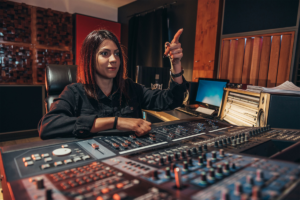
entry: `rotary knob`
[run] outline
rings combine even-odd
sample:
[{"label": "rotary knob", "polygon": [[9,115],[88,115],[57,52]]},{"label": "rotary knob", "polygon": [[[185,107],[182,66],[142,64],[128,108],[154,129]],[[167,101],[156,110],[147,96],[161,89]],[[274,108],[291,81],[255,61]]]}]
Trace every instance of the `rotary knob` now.
[{"label": "rotary knob", "polygon": [[158,171],[156,170],[152,172],[152,179],[155,180],[159,180],[158,173]]}]

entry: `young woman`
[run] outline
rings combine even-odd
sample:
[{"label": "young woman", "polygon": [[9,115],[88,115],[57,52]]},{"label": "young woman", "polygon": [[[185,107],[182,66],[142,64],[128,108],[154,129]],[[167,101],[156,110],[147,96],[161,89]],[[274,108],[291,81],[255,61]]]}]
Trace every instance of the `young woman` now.
[{"label": "young woman", "polygon": [[39,122],[38,127],[40,138],[45,139],[68,135],[73,135],[77,137],[85,137],[97,132],[114,128],[121,130],[135,131],[137,136],[141,136],[148,133],[151,129],[151,123],[142,119],[142,109],[162,110],[173,109],[181,105],[184,98],[184,93],[187,89],[186,82],[182,76],[181,59],[183,55],[179,38],[183,30],[181,28],[176,34],[172,42],[164,44],[166,47],[165,56],[169,56],[172,66],[172,75],[169,90],[151,90],[126,78],[126,69],[124,56],[118,40],[115,35],[106,30],[96,30],[92,32],[85,38],[81,51],[81,62],[78,67],[77,72],[77,83],[68,85],[60,95],[52,104],[50,110]]}]

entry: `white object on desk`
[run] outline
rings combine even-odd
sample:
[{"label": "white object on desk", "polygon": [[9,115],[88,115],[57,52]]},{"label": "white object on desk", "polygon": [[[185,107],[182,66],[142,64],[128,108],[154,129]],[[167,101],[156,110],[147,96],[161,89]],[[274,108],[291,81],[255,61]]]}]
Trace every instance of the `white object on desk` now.
[{"label": "white object on desk", "polygon": [[198,112],[203,113],[209,115],[213,115],[211,114],[215,111],[212,109],[201,107],[199,107],[195,110]]}]

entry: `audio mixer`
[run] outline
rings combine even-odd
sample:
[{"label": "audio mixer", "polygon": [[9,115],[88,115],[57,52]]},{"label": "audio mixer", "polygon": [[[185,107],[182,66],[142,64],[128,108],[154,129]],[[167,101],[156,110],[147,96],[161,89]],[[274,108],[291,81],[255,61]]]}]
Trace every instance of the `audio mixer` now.
[{"label": "audio mixer", "polygon": [[[268,158],[275,154],[280,154],[290,147],[300,145],[300,130],[276,129],[269,126],[260,128],[256,127],[241,127],[228,125],[218,121],[195,118],[191,119],[159,123],[152,125],[152,129],[147,136],[138,137],[131,133],[120,132],[119,134],[100,136],[100,134],[88,139],[58,140],[54,143],[49,144],[45,141],[26,147],[19,147],[7,149],[3,148],[1,154],[2,163],[1,172],[4,176],[2,180],[2,185],[7,185],[7,190],[3,186],[4,197],[12,199],[43,199],[47,200],[56,199],[116,200],[123,199],[203,199],[207,200],[218,199],[226,200],[245,199],[299,199],[300,197],[297,193],[300,187],[300,166],[296,159],[290,162]],[[299,152],[291,152],[295,154]]]}]

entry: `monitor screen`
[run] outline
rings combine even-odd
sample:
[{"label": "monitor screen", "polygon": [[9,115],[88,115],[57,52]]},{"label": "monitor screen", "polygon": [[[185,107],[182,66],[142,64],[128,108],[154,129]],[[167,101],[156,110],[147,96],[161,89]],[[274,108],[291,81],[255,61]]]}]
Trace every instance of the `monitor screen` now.
[{"label": "monitor screen", "polygon": [[223,90],[226,86],[229,81],[228,80],[208,79],[199,79],[198,83],[198,87],[196,97],[196,101],[202,103],[208,104],[210,105],[219,107],[221,103],[223,95]]}]

